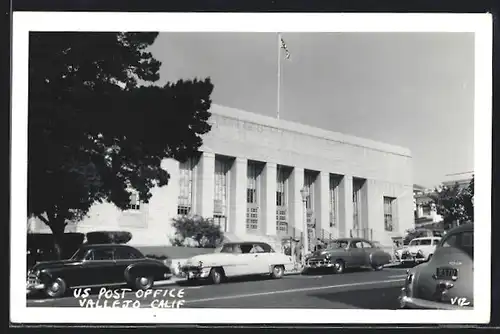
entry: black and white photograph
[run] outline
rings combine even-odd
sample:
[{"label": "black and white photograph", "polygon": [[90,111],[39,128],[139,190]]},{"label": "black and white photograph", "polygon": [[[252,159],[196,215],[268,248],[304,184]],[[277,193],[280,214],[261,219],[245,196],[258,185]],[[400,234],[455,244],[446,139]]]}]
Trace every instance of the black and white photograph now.
[{"label": "black and white photograph", "polygon": [[11,275],[11,320],[26,323],[149,323],[484,323],[489,321],[491,245],[491,75],[492,17],[484,14],[275,14],[15,13],[13,17],[13,41]]}]

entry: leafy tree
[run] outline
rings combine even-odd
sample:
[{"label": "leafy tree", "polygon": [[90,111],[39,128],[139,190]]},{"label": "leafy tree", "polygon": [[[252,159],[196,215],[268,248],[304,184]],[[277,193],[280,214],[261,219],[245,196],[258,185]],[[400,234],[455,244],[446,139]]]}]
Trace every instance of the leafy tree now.
[{"label": "leafy tree", "polygon": [[[161,168],[162,158],[175,158],[181,161],[194,154],[202,143],[201,135],[210,131],[209,119],[210,97],[213,87],[210,79],[181,81],[161,87],[149,85],[159,79],[160,63],[147,50],[159,33],[116,33],[70,32],[52,33],[30,33],[29,73],[28,204],[28,215],[37,217],[49,226],[54,236],[56,253],[61,255],[61,242],[67,222],[81,220],[95,202],[113,202],[119,209],[125,209],[129,204],[131,188],[138,192],[141,200],[147,203],[151,195],[150,190],[154,185],[162,186],[168,183],[169,173]],[[147,85],[139,86],[138,81]]]},{"label": "leafy tree", "polygon": [[454,221],[465,222],[473,222],[474,216],[473,198],[474,194],[474,176],[468,186],[464,188],[457,183],[451,187],[447,187],[445,186],[435,190],[434,194],[431,195],[433,201],[436,205],[437,213],[442,216],[445,227],[450,227]]},{"label": "leafy tree", "polygon": [[224,236],[220,226],[214,224],[213,219],[204,218],[198,215],[191,216],[183,216],[173,219],[172,225],[176,231],[175,238],[171,241],[174,246],[185,246],[189,238],[194,241],[197,247],[206,248],[214,248],[222,242]]}]

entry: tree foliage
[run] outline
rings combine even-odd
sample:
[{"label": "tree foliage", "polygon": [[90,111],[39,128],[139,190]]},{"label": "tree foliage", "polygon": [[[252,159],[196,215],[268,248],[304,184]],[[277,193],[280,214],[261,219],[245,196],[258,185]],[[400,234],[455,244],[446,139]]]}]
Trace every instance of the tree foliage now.
[{"label": "tree foliage", "polygon": [[436,205],[437,213],[442,216],[445,226],[449,227],[455,220],[461,223],[468,222],[473,222],[474,218],[474,208],[473,204],[474,188],[474,178],[473,176],[467,187],[461,187],[457,182],[454,186],[450,187],[445,186],[435,190],[434,194],[431,195],[433,201]]},{"label": "tree foliage", "polygon": [[174,239],[172,241],[173,246],[183,246],[188,245],[189,241],[190,240],[194,241],[194,247],[211,248],[216,248],[223,240],[224,236],[220,226],[214,224],[213,219],[204,218],[198,215],[192,216],[183,216],[173,219],[172,225],[176,231]]},{"label": "tree foliage", "polygon": [[124,210],[129,203],[131,189],[135,189],[146,204],[151,196],[150,190],[154,185],[162,186],[168,183],[169,173],[161,168],[162,158],[175,158],[182,161],[196,152],[202,143],[201,135],[210,131],[209,119],[210,97],[213,87],[210,79],[181,81],[163,86],[139,86],[137,82],[152,83],[159,79],[160,64],[147,49],[156,39],[158,33],[84,33],[70,32],[50,33],[30,33],[29,75],[28,202],[28,215],[35,215],[51,228],[57,243],[68,221],[77,221],[82,219],[94,203],[107,201]]}]

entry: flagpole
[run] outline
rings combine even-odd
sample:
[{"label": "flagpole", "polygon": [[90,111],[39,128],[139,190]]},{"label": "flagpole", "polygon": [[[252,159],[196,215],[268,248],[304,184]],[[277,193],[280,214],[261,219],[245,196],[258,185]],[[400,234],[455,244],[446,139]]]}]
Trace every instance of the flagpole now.
[{"label": "flagpole", "polygon": [[277,39],[278,45],[278,60],[277,79],[277,119],[281,118],[280,117],[280,99],[281,79],[281,33],[278,33],[278,41]]}]

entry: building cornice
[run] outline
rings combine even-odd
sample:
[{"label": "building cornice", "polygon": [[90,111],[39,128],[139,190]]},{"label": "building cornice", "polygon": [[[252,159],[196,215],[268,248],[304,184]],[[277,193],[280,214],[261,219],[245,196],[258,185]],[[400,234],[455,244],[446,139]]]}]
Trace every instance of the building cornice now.
[{"label": "building cornice", "polygon": [[349,145],[370,149],[407,157],[411,157],[411,151],[407,148],[402,147],[367,139],[326,130],[311,126],[298,123],[270,117],[233,108],[212,104],[210,111],[212,114],[236,120],[252,123],[285,131],[298,133],[309,136]]}]

